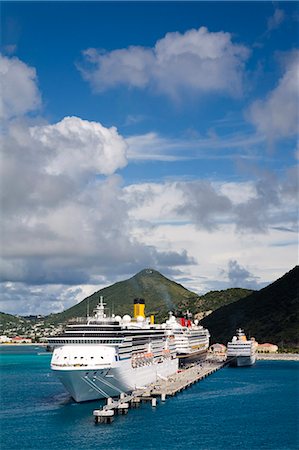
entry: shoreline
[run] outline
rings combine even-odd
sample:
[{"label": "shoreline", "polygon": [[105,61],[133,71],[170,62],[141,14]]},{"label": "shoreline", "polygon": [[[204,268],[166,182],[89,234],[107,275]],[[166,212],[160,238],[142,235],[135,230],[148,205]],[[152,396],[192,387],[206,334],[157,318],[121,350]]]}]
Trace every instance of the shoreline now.
[{"label": "shoreline", "polygon": [[281,361],[299,361],[299,354],[297,353],[272,353],[274,354],[268,353],[270,354],[265,353],[265,354],[260,353],[258,354],[257,355],[257,360],[271,360],[276,361],[274,360]]},{"label": "shoreline", "polygon": [[33,347],[40,346],[47,346],[47,344],[45,343],[13,343],[2,343],[1,342],[0,347],[11,347],[28,346],[35,346]]},{"label": "shoreline", "polygon": [[[262,360],[283,361],[299,361],[299,353],[257,353],[257,360]],[[0,343],[0,348],[5,347],[31,347],[46,347],[48,343]]]}]

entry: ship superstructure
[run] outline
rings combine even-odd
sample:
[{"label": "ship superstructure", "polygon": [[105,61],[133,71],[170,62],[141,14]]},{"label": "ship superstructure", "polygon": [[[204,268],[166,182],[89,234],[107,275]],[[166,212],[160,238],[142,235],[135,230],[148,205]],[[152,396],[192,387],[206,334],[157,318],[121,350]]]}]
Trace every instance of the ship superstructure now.
[{"label": "ship superstructure", "polygon": [[201,359],[206,356],[209,346],[210,332],[198,324],[198,320],[192,321],[191,319],[191,315],[187,310],[186,317],[176,318],[171,311],[169,314],[169,318],[165,324],[165,328],[169,335],[173,335],[177,355],[180,360],[181,364],[187,363]]},{"label": "ship superstructure", "polygon": [[243,330],[240,327],[236,332],[236,336],[233,336],[232,341],[228,342],[227,347],[227,357],[230,361],[230,365],[239,367],[246,366],[250,366],[254,364],[256,360],[256,354],[257,342],[252,338],[248,340]]},{"label": "ship superstructure", "polygon": [[51,363],[51,367],[75,401],[79,402],[115,396],[123,392],[128,392],[153,382],[159,377],[166,377],[176,372],[178,365],[174,340],[170,334],[152,324],[144,315],[144,302],[141,298],[134,301],[134,316],[133,320],[129,315],[108,317],[105,313],[105,305],[101,297],[92,317],[82,318],[68,324],[64,332],[60,335],[48,339],[49,345],[54,349]]}]

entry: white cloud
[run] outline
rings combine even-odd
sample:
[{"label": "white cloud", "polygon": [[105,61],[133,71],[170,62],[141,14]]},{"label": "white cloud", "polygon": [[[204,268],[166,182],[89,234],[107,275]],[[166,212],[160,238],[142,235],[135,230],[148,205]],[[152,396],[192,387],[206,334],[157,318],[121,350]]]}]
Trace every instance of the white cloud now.
[{"label": "white cloud", "polygon": [[[119,276],[124,273],[131,274],[147,266],[172,266],[188,264],[192,261],[185,251],[158,251],[156,247],[143,245],[132,235],[131,231],[136,219],[128,213],[131,206],[124,198],[121,178],[112,173],[125,164],[126,143],[114,128],[108,129],[98,123],[90,122],[77,118],[66,118],[57,124],[29,127],[25,122],[14,122],[9,125],[3,137],[1,172],[2,194],[1,241],[2,246],[1,279],[5,282],[24,283],[28,285],[51,284],[71,285],[96,283],[99,276]],[[104,178],[95,177],[100,173],[108,176]]]},{"label": "white cloud", "polygon": [[284,10],[277,8],[276,8],[272,16],[268,18],[267,27],[268,31],[271,31],[279,27],[284,20],[285,18],[285,14]]},{"label": "white cloud", "polygon": [[[146,234],[141,227],[133,230],[139,238],[146,245],[158,245],[162,248],[186,249],[189,255],[195,258],[197,264],[176,268],[182,271],[173,277],[178,283],[183,272],[184,276],[183,285],[196,292],[203,293],[215,289],[225,289],[232,286],[232,282],[228,277],[227,269],[229,261],[237,261],[238,265],[250,272],[250,277],[244,277],[240,286],[248,287],[250,282],[252,287],[256,287],[255,276],[259,275],[259,285],[272,282],[297,264],[297,243],[295,238],[290,242],[290,231],[272,229],[266,234],[245,233],[239,234],[235,233],[235,228],[233,224],[225,224],[212,232],[203,228],[199,228],[190,223],[173,224],[169,223],[161,223],[152,228]],[[281,245],[286,242],[289,245]]]},{"label": "white cloud", "polygon": [[207,229],[211,231],[217,228],[224,221],[231,220],[232,204],[229,198],[220,192],[208,181],[194,181],[196,182],[182,183],[178,183],[178,188],[183,191],[184,198],[183,202],[177,206],[177,214],[189,217],[198,227]]},{"label": "white cloud", "polygon": [[177,32],[166,33],[165,37],[156,42],[154,48],[147,48],[139,46],[131,46],[127,48],[114,50],[110,52],[98,51],[93,48],[84,51],[85,64],[79,67],[84,78],[89,81],[95,91],[100,92],[118,85],[126,85],[130,87],[141,88],[151,87],[157,91],[176,97],[179,91],[204,93],[209,92],[220,92],[232,95],[239,95],[242,91],[242,82],[244,63],[249,55],[249,50],[243,45],[233,44],[231,33],[219,32],[210,32],[204,27],[197,29],[187,30],[184,34]]},{"label": "white cloud", "polygon": [[41,99],[37,84],[37,78],[35,69],[27,65],[16,57],[10,58],[0,55],[0,84],[1,88],[0,105],[0,119],[9,119],[13,117],[19,116],[35,110],[41,105]]},{"label": "white cloud", "polygon": [[296,135],[298,127],[299,81],[299,52],[295,51],[292,55],[287,64],[285,72],[278,84],[268,95],[264,100],[256,100],[251,106],[248,112],[249,120],[256,126],[257,130],[266,136],[270,143],[279,138],[285,138]]},{"label": "white cloud", "polygon": [[65,117],[63,120],[53,125],[37,126],[29,128],[30,136],[36,144],[46,149],[51,154],[49,163],[46,169],[47,173],[58,175],[62,174],[77,175],[81,173],[112,175],[117,169],[124,167],[127,163],[126,156],[126,150],[127,146],[124,140],[118,133],[115,127],[109,129],[96,122],[92,122],[75,117]]},{"label": "white cloud", "polygon": [[156,161],[173,161],[197,159],[229,159],[238,150],[242,150],[242,158],[256,158],[251,149],[265,141],[264,138],[258,135],[234,133],[220,138],[216,136],[184,138],[180,138],[166,137],[154,132],[150,132],[145,134],[128,136],[126,139],[128,146],[128,159],[132,160],[141,161],[153,160]]},{"label": "white cloud", "polygon": [[129,211],[137,220],[149,222],[154,225],[165,223],[170,223],[176,226],[186,223],[191,223],[200,230],[207,230],[213,233],[229,224],[239,232],[264,234],[269,232],[272,227],[284,227],[292,230],[296,229],[297,220],[298,186],[298,180],[296,176],[296,169],[292,169],[286,173],[284,178],[278,179],[272,174],[263,174],[257,181],[229,183],[225,182],[212,182],[203,180],[157,183],[145,183],[125,188],[126,200],[133,208]]}]

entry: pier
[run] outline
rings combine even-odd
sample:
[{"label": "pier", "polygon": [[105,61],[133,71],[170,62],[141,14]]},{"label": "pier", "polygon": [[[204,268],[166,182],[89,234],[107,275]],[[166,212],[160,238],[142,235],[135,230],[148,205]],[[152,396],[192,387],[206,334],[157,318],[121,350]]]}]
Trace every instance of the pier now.
[{"label": "pier", "polygon": [[224,360],[208,360],[195,364],[187,368],[180,370],[166,379],[160,379],[144,388],[136,390],[129,394],[122,393],[118,399],[108,398],[106,404],[100,409],[92,411],[96,423],[110,423],[114,420],[114,416],[121,414],[127,414],[130,408],[137,408],[141,403],[150,402],[153,408],[157,406],[157,399],[163,402],[169,397],[173,396],[207,377],[222,368],[228,363]]}]

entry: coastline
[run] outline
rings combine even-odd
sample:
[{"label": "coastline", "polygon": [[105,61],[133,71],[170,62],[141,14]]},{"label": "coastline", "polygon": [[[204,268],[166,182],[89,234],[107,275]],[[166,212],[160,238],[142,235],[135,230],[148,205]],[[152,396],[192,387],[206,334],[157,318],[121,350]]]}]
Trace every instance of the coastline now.
[{"label": "coastline", "polygon": [[274,354],[268,353],[263,353],[265,354],[260,353],[258,354],[257,355],[257,360],[271,360],[276,361],[274,360],[280,361],[299,361],[299,354],[295,353],[272,353]]},{"label": "coastline", "polygon": [[[257,353],[257,360],[262,360],[283,361],[299,361],[299,353]],[[7,347],[46,347],[48,343],[22,343],[18,344],[14,343],[13,344],[7,343],[0,343],[0,348]]]},{"label": "coastline", "polygon": [[0,347],[13,347],[28,346],[32,346],[36,347],[39,346],[43,347],[48,345],[45,343],[12,343],[2,343],[1,342]]}]

